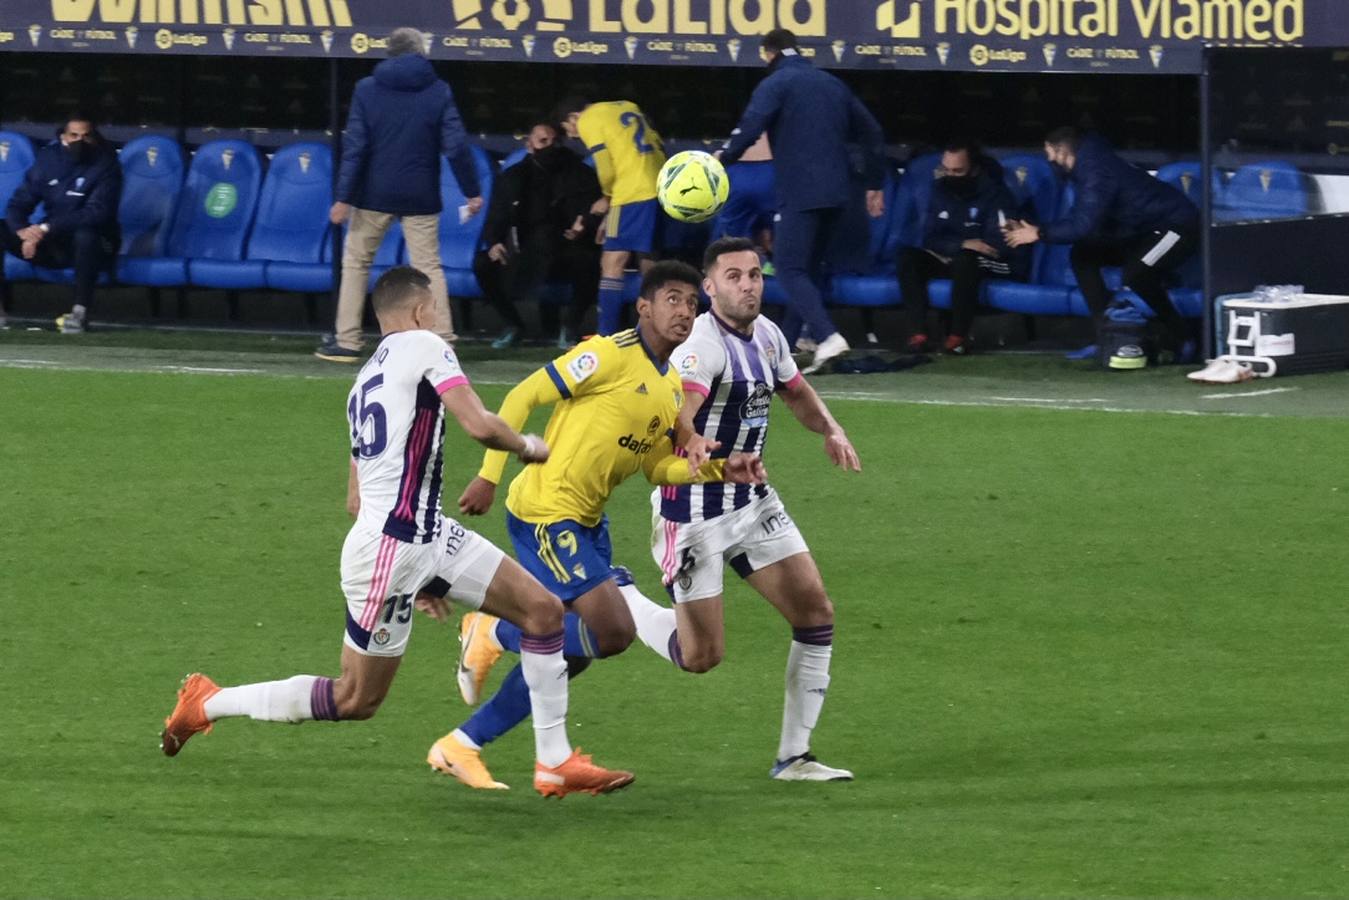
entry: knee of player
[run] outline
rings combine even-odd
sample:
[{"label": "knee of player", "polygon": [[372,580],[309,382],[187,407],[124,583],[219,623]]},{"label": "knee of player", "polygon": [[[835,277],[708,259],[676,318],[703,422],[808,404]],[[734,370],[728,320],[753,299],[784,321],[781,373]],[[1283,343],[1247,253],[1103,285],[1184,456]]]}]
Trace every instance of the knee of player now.
[{"label": "knee of player", "polygon": [[617,655],[627,649],[636,638],[636,625],[630,622],[613,624],[596,633],[597,644],[601,656],[607,657]]},{"label": "knee of player", "polygon": [[708,672],[717,667],[723,658],[723,651],[719,648],[707,648],[685,656],[683,660],[683,669],[688,672],[696,674],[702,674]]},{"label": "knee of player", "polygon": [[527,634],[542,635],[553,634],[563,628],[564,606],[558,598],[549,593],[541,592],[538,597],[532,599],[524,612],[524,619],[520,624],[521,630]]}]

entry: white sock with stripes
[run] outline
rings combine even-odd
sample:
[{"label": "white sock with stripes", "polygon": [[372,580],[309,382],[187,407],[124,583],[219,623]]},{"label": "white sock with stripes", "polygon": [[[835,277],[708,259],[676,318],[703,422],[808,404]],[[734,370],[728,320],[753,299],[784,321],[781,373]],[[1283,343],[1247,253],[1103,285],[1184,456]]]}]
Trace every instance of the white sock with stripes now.
[{"label": "white sock with stripes", "polygon": [[331,679],[308,675],[297,675],[289,679],[223,688],[205,702],[204,709],[208,718],[213,721],[223,718],[246,716],[256,720],[294,723],[317,719],[336,719],[336,711],[331,698]]},{"label": "white sock with stripes", "polygon": [[677,630],[675,610],[657,604],[642,594],[635,584],[627,584],[619,588],[633,617],[639,638],[645,645],[668,661],[672,661],[670,645],[672,636]]},{"label": "white sock with stripes", "polygon": [[563,654],[564,632],[560,630],[550,635],[521,635],[520,652],[524,679],[528,687],[532,718],[536,741],[536,756],[539,762],[548,767],[555,767],[566,761],[573,752],[565,729],[568,704],[568,688],[567,665]]}]

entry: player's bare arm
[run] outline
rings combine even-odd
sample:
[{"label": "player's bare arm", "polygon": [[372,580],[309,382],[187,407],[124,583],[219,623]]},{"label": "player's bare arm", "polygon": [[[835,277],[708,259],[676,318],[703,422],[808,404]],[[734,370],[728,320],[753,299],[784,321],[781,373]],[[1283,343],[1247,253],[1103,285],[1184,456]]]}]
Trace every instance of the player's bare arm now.
[{"label": "player's bare arm", "polygon": [[353,459],[350,463],[346,499],[346,510],[353,519],[359,515],[360,507],[359,482],[356,463]]},{"label": "player's bare arm", "polygon": [[513,453],[524,463],[543,462],[548,458],[548,448],[541,438],[534,435],[521,434],[501,417],[485,408],[475,391],[467,383],[447,390],[441,397],[443,405],[456,419],[469,436],[487,448]]},{"label": "player's bare arm", "polygon": [[790,386],[782,386],[781,393],[783,400],[800,423],[809,430],[825,437],[825,451],[833,464],[847,471],[861,472],[860,458],[843,429],[832,416],[824,402],[803,377]]},{"label": "player's bare arm", "polygon": [[[480,399],[474,394],[478,407],[513,431],[523,428],[533,410],[539,406],[556,402],[561,398],[545,368],[537,370],[508,393],[502,404],[499,414],[493,415],[483,408]],[[504,466],[505,458],[490,452],[485,456],[481,472],[467,486],[458,501],[459,511],[466,515],[484,515],[490,510],[494,500],[495,489]],[[547,458],[548,449],[545,445],[542,458],[527,458],[517,453],[523,462],[544,462]],[[491,448],[513,452],[514,448]],[[456,388],[445,395],[453,394]],[[496,473],[490,478],[489,473]],[[542,441],[536,438],[541,446]]]}]

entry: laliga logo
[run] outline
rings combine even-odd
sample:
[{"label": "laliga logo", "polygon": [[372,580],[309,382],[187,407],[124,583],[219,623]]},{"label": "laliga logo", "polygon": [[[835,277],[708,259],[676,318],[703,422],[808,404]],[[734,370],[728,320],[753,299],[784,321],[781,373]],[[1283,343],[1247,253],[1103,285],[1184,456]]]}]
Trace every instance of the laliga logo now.
[{"label": "laliga logo", "polygon": [[320,33],[320,37],[322,45],[326,54],[330,53],[333,44],[334,36],[334,32],[330,30],[326,29]]},{"label": "laliga logo", "polygon": [[733,62],[738,61],[738,57],[742,46],[742,41],[738,38],[732,38],[727,41],[727,48],[730,56]]},{"label": "laliga logo", "polygon": [[135,49],[138,37],[138,30],[137,26],[131,25],[126,28],[124,32],[127,43],[129,48]]},{"label": "laliga logo", "polygon": [[173,42],[172,33],[167,29],[160,29],[155,32],[155,44],[158,49],[164,50],[171,49]]},{"label": "laliga logo", "polygon": [[364,33],[354,33],[350,38],[351,49],[358,54],[363,55],[369,51],[370,47],[368,36]]},{"label": "laliga logo", "polygon": [[527,58],[532,58],[534,50],[536,45],[537,39],[534,34],[525,34],[521,39],[522,45],[526,54]]},{"label": "laliga logo", "polygon": [[875,26],[878,31],[888,31],[891,38],[911,39],[921,37],[921,3],[917,0],[910,0],[907,15],[899,22],[900,9],[902,0],[885,0],[876,8]]},{"label": "laliga logo", "polygon": [[1053,43],[1045,43],[1042,48],[1043,55],[1046,65],[1052,67],[1054,63],[1057,53],[1057,46]]},{"label": "laliga logo", "polygon": [[1155,44],[1150,46],[1149,51],[1150,60],[1155,68],[1160,68],[1164,53],[1163,45]]},{"label": "laliga logo", "polygon": [[629,36],[624,39],[624,48],[630,60],[635,59],[635,52],[639,44],[639,39],[634,36]]},{"label": "laliga logo", "polygon": [[972,46],[969,52],[970,61],[976,66],[982,67],[989,62],[989,50],[984,44],[977,44]]},{"label": "laliga logo", "polygon": [[225,28],[222,34],[225,46],[227,50],[232,50],[235,42],[236,32],[235,28]]},{"label": "laliga logo", "polygon": [[841,63],[846,52],[847,43],[842,40],[836,40],[832,42],[831,46],[836,62]]},{"label": "laliga logo", "polygon": [[553,53],[559,58],[566,58],[570,56],[572,52],[572,43],[567,37],[558,37],[553,44]]}]

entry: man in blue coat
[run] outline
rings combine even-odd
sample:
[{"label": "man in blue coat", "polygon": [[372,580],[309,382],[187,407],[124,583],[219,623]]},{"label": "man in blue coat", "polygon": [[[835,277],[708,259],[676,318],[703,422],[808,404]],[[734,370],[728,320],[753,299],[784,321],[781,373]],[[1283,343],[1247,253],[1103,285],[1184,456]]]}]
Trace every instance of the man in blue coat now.
[{"label": "man in blue coat", "polygon": [[[1010,247],[1028,246],[1038,240],[1071,245],[1071,265],[1090,312],[1099,326],[1114,296],[1103,280],[1102,269],[1106,266],[1123,266],[1122,284],[1140,297],[1155,313],[1164,347],[1181,355],[1187,332],[1185,321],[1170,300],[1166,286],[1178,267],[1193,255],[1199,244],[1199,211],[1182,191],[1157,179],[1118,156],[1101,137],[1083,135],[1070,126],[1053,130],[1046,139],[1045,150],[1050,163],[1068,176],[1076,191],[1074,205],[1065,218],[1040,226],[1018,221],[1010,224],[1006,235]],[[1073,355],[1085,358],[1095,355],[1094,345]]]},{"label": "man in blue coat", "polygon": [[865,188],[868,213],[876,218],[883,214],[884,150],[882,128],[840,79],[814,68],[799,52],[795,35],[785,28],[764,35],[760,52],[768,63],[769,75],[757,86],[740,121],[719,156],[725,165],[736,161],[767,131],[774,164],[778,203],[774,243],[775,267],[792,306],[783,333],[794,345],[804,324],[817,344],[812,364],[804,369],[808,375],[850,348],[827,313],[817,279],[822,279],[822,269],[831,238],[845,216],[853,194],[853,173],[848,143],[860,144],[866,156]]},{"label": "man in blue coat", "polygon": [[951,323],[943,348],[948,354],[963,355],[969,351],[970,333],[984,278],[1024,277],[1029,272],[1029,252],[1008,247],[1001,228],[1017,214],[1017,202],[1003,180],[1003,169],[997,161],[983,154],[973,141],[953,140],[946,145],[924,218],[923,246],[900,249],[897,261],[897,275],[910,328],[908,350],[919,354],[930,349],[927,331],[928,283],[934,278],[951,278]]},{"label": "man in blue coat", "polygon": [[414,28],[398,28],[388,37],[388,59],[377,65],[373,75],[358,82],[352,98],[331,219],[335,225],[351,219],[344,247],[335,334],[324,341],[315,355],[334,362],[357,362],[363,342],[362,317],[371,263],[386,232],[395,218],[401,221],[411,264],[430,278],[436,314],[435,331],[448,341],[454,341],[446,282],[440,258],[439,223],[441,212],[440,155],[449,158],[451,170],[467,200],[461,216],[475,215],[483,205],[473,155],[449,86],[438,78],[427,57],[423,34]]},{"label": "man in blue coat", "polygon": [[[84,333],[98,275],[108,267],[121,244],[117,216],[123,178],[115,151],[102,140],[88,115],[71,115],[55,141],[37,151],[35,161],[9,200],[0,234],[3,249],[42,268],[75,268],[74,304],[70,313],[59,319],[63,334]],[[43,214],[33,221],[38,204],[43,204]]]}]

